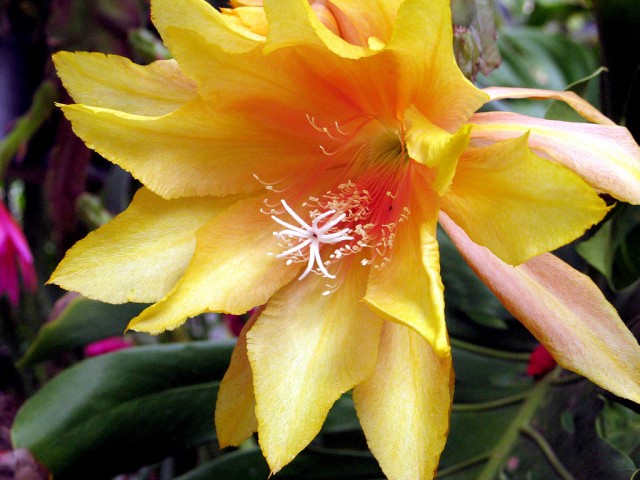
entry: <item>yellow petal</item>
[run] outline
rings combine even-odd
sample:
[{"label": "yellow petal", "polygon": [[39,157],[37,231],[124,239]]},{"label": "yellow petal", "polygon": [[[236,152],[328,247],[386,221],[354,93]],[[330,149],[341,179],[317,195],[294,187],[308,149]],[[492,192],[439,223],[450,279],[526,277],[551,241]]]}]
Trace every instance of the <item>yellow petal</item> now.
[{"label": "yellow petal", "polygon": [[264,9],[260,6],[241,6],[233,8],[221,8],[221,12],[226,15],[227,19],[235,25],[240,26],[247,29],[251,32],[256,34],[262,37],[266,37],[268,30],[268,25]]},{"label": "yellow petal", "polygon": [[407,151],[412,159],[424,165],[436,169],[436,175],[432,185],[433,189],[442,194],[450,185],[456,170],[458,159],[469,143],[471,126],[467,125],[460,128],[455,134],[451,134],[435,125],[413,105],[405,113],[405,122],[407,126],[406,141]]},{"label": "yellow petal", "polygon": [[192,198],[165,200],[142,187],[136,194],[129,208],[110,222],[80,241],[68,252],[51,277],[50,281],[66,289],[80,292],[87,297],[113,303],[121,303],[129,301],[142,302],[153,302],[163,297],[172,289],[189,264],[196,245],[196,230],[233,203],[234,198]]},{"label": "yellow petal", "polygon": [[[438,243],[435,237],[435,202],[433,202],[431,218],[427,219],[412,205],[410,218],[406,221],[398,224],[389,263],[378,269],[371,269],[366,294],[364,300],[378,315],[387,320],[400,323],[415,330],[430,344],[438,356],[448,356],[450,351],[444,316],[444,306],[443,289],[440,274]],[[416,195],[424,195],[428,192],[416,192]]]},{"label": "yellow petal", "polygon": [[174,60],[157,61],[145,66],[136,65],[126,58],[115,55],[106,55],[99,53],[76,52],[58,52],[53,56],[54,64],[64,86],[76,102],[98,107],[112,109],[138,115],[157,116],[175,111],[195,97],[196,93],[195,84],[183,75]]},{"label": "yellow petal", "polygon": [[626,128],[616,126],[600,125],[543,120],[506,112],[491,112],[474,115],[470,121],[475,126],[472,130],[472,142],[482,143],[499,141],[520,136],[530,131],[529,145],[536,153],[555,162],[565,166],[575,172],[600,192],[605,192],[620,200],[636,204],[640,204],[640,148]]},{"label": "yellow petal", "polygon": [[287,130],[285,125],[259,125],[256,120],[244,115],[213,112],[210,104],[198,100],[171,114],[159,117],[138,116],[115,111],[79,105],[68,105],[62,107],[75,132],[89,147],[130,172],[150,189],[166,198],[189,196],[213,195],[218,196],[253,191],[264,187],[254,178],[254,174],[266,181],[282,179],[292,173],[292,168],[301,167],[302,161],[314,156],[323,157],[316,142],[307,142],[294,130]]},{"label": "yellow petal", "polygon": [[454,58],[452,40],[453,33],[449,0],[405,0],[400,6],[392,38],[386,48],[398,54],[405,81],[403,87],[407,89],[410,101],[436,125],[450,132],[456,132],[468,118],[488,99],[488,95],[475,87],[465,78],[458,68]]},{"label": "yellow petal", "polygon": [[[236,53],[248,51],[259,46],[264,42],[263,38],[240,26],[236,25],[204,0],[183,0],[179,2],[172,0],[152,0],[152,18],[154,25],[158,30],[169,50],[173,52],[173,46],[170,38],[165,35],[168,28],[185,28],[191,30],[204,38],[209,42],[219,46],[229,53]],[[193,55],[199,55],[203,52],[193,49]]]},{"label": "yellow petal", "polygon": [[558,91],[537,89],[523,88],[497,87],[490,87],[482,90],[490,96],[490,101],[505,99],[520,99],[525,98],[545,100],[546,99],[551,99],[565,102],[584,118],[595,123],[612,126],[617,125],[594,107],[586,101],[573,92],[569,91]]},{"label": "yellow petal", "polygon": [[453,395],[453,373],[450,355],[439,357],[425,340],[411,329],[391,322],[385,322],[382,331],[378,361],[374,374],[364,382],[356,386],[353,394],[357,413],[366,436],[369,447],[389,479],[431,480],[435,475],[440,455],[444,447],[449,429],[449,417]]},{"label": "yellow petal", "polygon": [[238,202],[208,223],[197,232],[196,250],[186,271],[174,289],[160,302],[148,308],[132,320],[128,328],[155,334],[181,325],[187,318],[209,311],[241,314],[256,306],[264,304],[278,290],[298,274],[298,270],[272,255],[278,252],[277,238],[273,234],[273,220],[267,215],[259,212],[263,201],[258,198]]},{"label": "yellow petal", "polygon": [[231,357],[230,364],[220,384],[215,409],[215,419],[216,431],[220,447],[237,446],[257,431],[257,419],[255,415],[255,397],[253,389],[253,378],[247,352],[247,342],[246,338],[247,332],[251,329],[263,309],[259,308],[254,312],[249,320],[242,329]]},{"label": "yellow petal", "polygon": [[590,279],[550,254],[543,254],[515,268],[502,262],[488,250],[473,243],[459,227],[443,214],[439,220],[466,260],[478,275],[500,299],[507,309],[527,327],[562,366],[586,377],[595,383],[617,395],[640,403],[640,347],[634,337],[621,320],[617,313]]},{"label": "yellow petal", "polygon": [[552,250],[572,241],[602,219],[609,209],[589,185],[568,169],[543,159],[532,153],[527,146],[528,136],[524,136],[485,147],[469,149],[460,159],[452,187],[442,199],[442,209],[467,232],[474,242],[486,246],[498,257],[509,264],[519,264],[540,253]]},{"label": "yellow petal", "polygon": [[260,446],[274,474],[293,459],[318,433],[331,406],[345,392],[371,374],[375,365],[382,321],[373,315],[360,301],[365,290],[367,269],[355,262],[337,291],[323,296],[327,279],[313,274],[301,281],[294,281],[271,299],[264,312],[248,334],[248,349],[254,380]]}]

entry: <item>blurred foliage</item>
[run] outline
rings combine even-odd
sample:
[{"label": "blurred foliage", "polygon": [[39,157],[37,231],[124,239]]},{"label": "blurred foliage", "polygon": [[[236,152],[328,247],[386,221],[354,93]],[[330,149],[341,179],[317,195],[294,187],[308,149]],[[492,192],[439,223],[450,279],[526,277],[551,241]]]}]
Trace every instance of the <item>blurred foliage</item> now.
[{"label": "blurred foliage", "polygon": [[[35,296],[25,293],[19,309],[12,309],[0,298],[0,386],[13,403],[24,402],[11,429],[14,447],[28,450],[59,479],[109,478],[124,472],[135,478],[194,480],[216,478],[266,479],[269,471],[253,438],[236,450],[218,451],[212,417],[216,390],[228,363],[232,345],[218,316],[194,318],[179,330],[157,337],[129,333],[136,347],[91,359],[83,359],[83,346],[122,333],[127,323],[144,305],[107,305],[70,294],[46,285]],[[640,466],[640,416],[636,405],[625,404],[581,378],[558,369],[541,379],[526,375],[528,358],[537,343],[475,276],[443,233],[439,233],[441,260],[456,375],[456,390],[449,441],[442,457],[438,479],[629,479]],[[1,0],[0,5],[0,65],[13,65],[0,105],[6,134],[0,143],[0,167],[6,168],[2,194],[23,226],[35,255],[40,278],[46,280],[68,246],[124,209],[137,185],[129,175],[88,150],[53,108],[52,100],[68,101],[53,72],[48,55],[58,49],[99,51],[124,55],[142,64],[169,56],[149,22],[148,2],[141,0]],[[560,89],[570,87],[628,126],[639,139],[640,10],[634,0],[593,0],[593,12],[582,0],[453,0],[456,55],[463,72],[482,86],[496,85]],[[618,205],[600,227],[595,228],[577,248],[584,261],[570,247],[558,253],[594,277],[628,322],[640,316],[640,218],[637,207]],[[349,393],[336,403],[316,441],[274,478],[293,479],[379,479],[383,475],[367,448]],[[493,108],[515,110],[526,114],[562,119],[569,113],[553,103],[524,101],[494,102]],[[1,428],[10,426],[13,413],[2,416]],[[602,35],[602,45],[597,40],[596,24]]]}]

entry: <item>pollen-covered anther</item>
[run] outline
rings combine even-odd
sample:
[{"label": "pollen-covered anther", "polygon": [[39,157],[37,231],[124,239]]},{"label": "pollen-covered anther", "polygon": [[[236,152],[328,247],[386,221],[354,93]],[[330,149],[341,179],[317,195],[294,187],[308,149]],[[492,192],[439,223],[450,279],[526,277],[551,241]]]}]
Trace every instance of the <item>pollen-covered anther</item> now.
[{"label": "pollen-covered anther", "polygon": [[[337,225],[345,219],[346,214],[342,213],[336,216],[336,210],[328,210],[314,217],[310,224],[301,218],[283,199],[282,205],[287,213],[296,221],[298,225],[294,225],[284,221],[272,214],[271,218],[286,229],[273,233],[283,240],[288,249],[278,254],[276,258],[287,258],[287,265],[294,263],[306,261],[308,265],[298,280],[304,279],[311,271],[332,279],[337,278],[328,272],[322,259],[320,249],[325,244],[336,244],[355,239],[348,235],[352,229],[347,228],[337,229]],[[320,221],[328,219],[321,226]]]}]

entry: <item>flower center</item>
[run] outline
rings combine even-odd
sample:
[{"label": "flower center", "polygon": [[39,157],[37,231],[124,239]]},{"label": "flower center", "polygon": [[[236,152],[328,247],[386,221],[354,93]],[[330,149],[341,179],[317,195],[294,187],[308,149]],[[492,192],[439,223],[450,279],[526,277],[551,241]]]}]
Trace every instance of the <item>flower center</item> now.
[{"label": "flower center", "polygon": [[[372,265],[376,268],[381,268],[389,261],[390,250],[393,245],[397,223],[407,220],[410,210],[405,206],[394,211],[393,205],[397,197],[390,192],[374,197],[369,191],[358,189],[355,183],[350,181],[339,186],[337,192],[328,192],[320,197],[311,197],[300,205],[310,218],[307,222],[283,200],[280,200],[285,212],[294,220],[295,224],[287,222],[275,214],[270,215],[273,220],[285,229],[273,232],[281,241],[282,251],[275,258],[287,258],[287,265],[306,262],[306,268],[300,276],[299,281],[312,272],[330,279],[335,279],[336,275],[329,272],[327,267],[350,255],[362,253],[361,266]],[[322,253],[330,245],[329,252]]]},{"label": "flower center", "polygon": [[[349,235],[350,227],[337,230],[336,225],[345,219],[346,213],[336,214],[336,210],[328,210],[319,215],[315,216],[310,224],[305,221],[289,207],[285,200],[280,200],[286,211],[298,224],[297,226],[284,221],[274,215],[270,217],[286,229],[273,233],[287,244],[290,248],[276,256],[276,258],[288,257],[287,266],[297,261],[307,261],[307,267],[299,278],[300,281],[307,276],[310,272],[315,271],[328,278],[337,278],[327,271],[320,253],[320,246],[326,244],[336,244],[354,239]],[[328,218],[329,217],[320,227],[320,222]]]}]

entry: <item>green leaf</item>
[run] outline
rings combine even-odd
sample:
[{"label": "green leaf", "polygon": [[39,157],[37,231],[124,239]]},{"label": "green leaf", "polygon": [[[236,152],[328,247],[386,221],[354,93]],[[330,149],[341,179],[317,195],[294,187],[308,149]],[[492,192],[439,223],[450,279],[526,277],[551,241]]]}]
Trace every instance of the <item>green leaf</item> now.
[{"label": "green leaf", "polygon": [[[545,115],[545,119],[556,120],[571,122],[579,122],[583,123],[587,121],[565,102],[557,101],[553,101]],[[588,90],[589,86],[593,80],[599,80],[600,76],[605,70],[602,66],[593,73],[567,86],[566,91],[572,91],[580,96],[584,97]]]},{"label": "green leaf", "polygon": [[[300,453],[294,461],[272,478],[279,480],[292,479],[309,480],[349,480],[380,479],[384,478],[379,466],[373,456],[369,452],[341,450],[333,450],[311,447]],[[221,457],[177,478],[176,480],[200,480],[223,479],[264,480],[269,476],[269,469],[260,451],[256,450],[240,450]]]},{"label": "green leaf", "polygon": [[[541,28],[511,27],[500,30],[498,43],[503,60],[502,65],[486,77],[479,76],[478,83],[484,87],[488,86],[525,87],[558,90],[563,90],[569,85],[592,74],[598,67],[598,60],[595,52],[559,34],[551,34]],[[491,102],[498,110],[508,110],[543,118],[551,102],[523,100]],[[598,105],[598,82],[590,82],[584,94],[585,98],[592,103]]]},{"label": "green leaf", "polygon": [[227,368],[233,343],[191,342],[192,343],[138,347],[86,360],[61,373],[47,384],[24,404],[16,417],[12,432],[14,447],[27,449],[57,477],[76,478],[105,478],[152,463],[180,450],[214,438],[213,413],[218,383]]},{"label": "green leaf", "polygon": [[604,478],[615,480],[626,480],[634,473],[635,465],[627,454],[619,450],[597,434],[596,423],[602,408],[599,389],[585,380],[558,369],[533,387],[519,394],[483,403],[454,404],[451,431],[441,463],[438,479],[456,479],[495,480],[505,478],[554,480]]},{"label": "green leaf", "polygon": [[609,285],[613,290],[620,290],[632,284],[640,278],[640,229],[640,206],[624,205],[617,209],[609,219],[601,225],[598,231],[589,239],[576,246],[576,251],[606,278]]},{"label": "green leaf", "polygon": [[53,359],[62,353],[67,352],[95,341],[113,336],[122,335],[129,321],[140,313],[148,305],[142,304],[129,303],[118,305],[108,304],[78,296],[72,298],[57,317],[44,325],[20,362],[20,367],[26,367],[47,360]]}]

